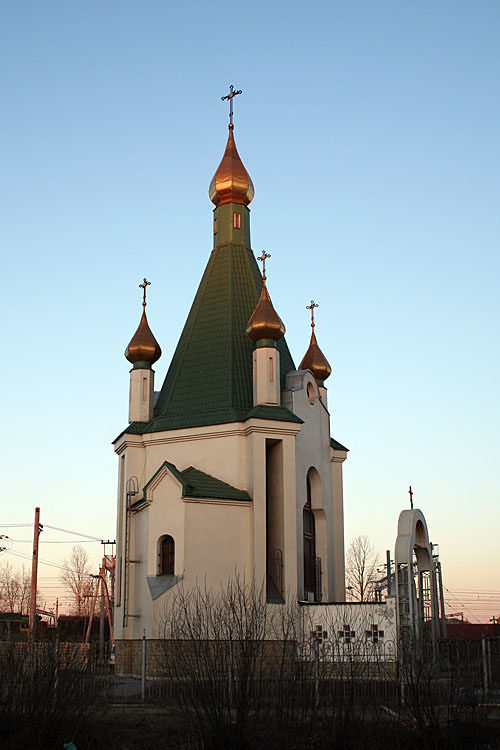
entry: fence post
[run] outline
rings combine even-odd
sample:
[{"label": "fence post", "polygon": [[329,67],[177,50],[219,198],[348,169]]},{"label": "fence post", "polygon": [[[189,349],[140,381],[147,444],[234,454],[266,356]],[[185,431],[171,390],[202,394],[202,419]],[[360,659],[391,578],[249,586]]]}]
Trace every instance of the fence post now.
[{"label": "fence post", "polygon": [[316,636],[313,641],[314,652],[315,668],[315,702],[316,708],[319,708],[320,698],[320,659],[319,646],[320,648],[319,640]]},{"label": "fence post", "polygon": [[482,659],[483,683],[483,688],[485,695],[488,693],[489,684],[488,677],[489,677],[488,670],[488,662],[487,655],[486,640],[484,635],[482,635],[481,640]]},{"label": "fence post", "polygon": [[55,639],[54,646],[54,680],[53,697],[54,705],[57,705],[58,696],[59,678],[60,654],[60,641],[59,634],[57,634]]},{"label": "fence post", "polygon": [[487,664],[488,682],[489,687],[491,684],[492,679],[491,658],[491,639],[492,638],[488,637],[486,642],[487,658]]},{"label": "fence post", "polygon": [[230,637],[228,644],[229,649],[228,658],[228,672],[227,676],[228,680],[228,692],[229,712],[229,716],[231,721],[232,701],[232,681],[233,659],[233,645]]},{"label": "fence post", "polygon": [[141,702],[144,703],[145,701],[146,674],[146,632],[144,628],[143,633],[142,642],[141,665]]}]

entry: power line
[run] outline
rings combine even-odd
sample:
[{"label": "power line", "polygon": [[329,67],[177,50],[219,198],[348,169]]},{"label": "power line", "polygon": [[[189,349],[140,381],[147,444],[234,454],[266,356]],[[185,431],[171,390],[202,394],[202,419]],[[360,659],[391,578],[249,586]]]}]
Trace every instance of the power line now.
[{"label": "power line", "polygon": [[[39,557],[39,562],[52,567],[67,571],[69,571],[72,569],[65,566],[62,566],[55,563],[49,561],[43,560]],[[22,558],[30,560],[32,559],[31,555],[25,553],[19,552],[12,550],[6,550],[6,554],[11,554]]]},{"label": "power line", "polygon": [[48,528],[59,531],[77,536],[81,536],[94,541],[101,541],[100,537],[97,537],[78,532],[73,531],[54,526],[44,523],[44,528]]},{"label": "power line", "polygon": [[[94,543],[97,541],[94,538],[90,539],[66,540],[48,540],[44,539],[39,542],[42,544],[55,544],[53,543],[62,544],[89,543]],[[14,539],[7,537],[11,542],[20,543],[28,543],[32,544],[33,540]]]},{"label": "power line", "polygon": [[445,591],[451,596],[459,603],[462,608],[469,612],[470,615],[476,619],[479,624],[481,622],[480,621],[454,594],[445,587],[444,586]]},{"label": "power line", "polygon": [[31,527],[33,526],[32,522],[27,524],[0,524],[1,529],[2,528],[12,528],[17,527],[15,528],[26,527]]}]

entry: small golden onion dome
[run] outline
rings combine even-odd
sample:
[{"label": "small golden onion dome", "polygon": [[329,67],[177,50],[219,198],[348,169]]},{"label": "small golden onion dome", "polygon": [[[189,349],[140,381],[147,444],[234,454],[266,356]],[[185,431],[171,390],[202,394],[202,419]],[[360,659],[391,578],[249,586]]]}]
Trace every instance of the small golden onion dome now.
[{"label": "small golden onion dome", "polygon": [[209,198],[217,206],[232,202],[248,205],[254,198],[254,187],[252,181],[239,156],[233,134],[233,125],[230,123],[228,139],[224,155],[213,177],[209,187]]},{"label": "small golden onion dome", "polygon": [[125,356],[128,361],[134,364],[137,362],[145,362],[151,364],[155,363],[161,356],[161,349],[152,332],[149,326],[146,315],[145,310],[143,311],[140,323],[125,352]]},{"label": "small golden onion dome", "polygon": [[248,322],[246,330],[246,335],[255,342],[262,339],[271,339],[276,341],[282,338],[286,331],[284,324],[275,310],[272,303],[266,286],[264,282],[259,301],[253,313]]},{"label": "small golden onion dome", "polygon": [[322,382],[328,378],[332,371],[331,367],[318,345],[314,330],[313,328],[311,335],[310,344],[300,364],[299,369],[304,370],[309,369],[313,374],[316,380]]}]

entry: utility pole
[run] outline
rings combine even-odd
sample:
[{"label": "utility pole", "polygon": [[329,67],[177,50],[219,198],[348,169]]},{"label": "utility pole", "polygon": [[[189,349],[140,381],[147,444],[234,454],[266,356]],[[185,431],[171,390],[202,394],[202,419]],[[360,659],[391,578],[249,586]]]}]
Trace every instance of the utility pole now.
[{"label": "utility pole", "polygon": [[36,602],[37,580],[38,567],[39,549],[39,536],[44,527],[40,523],[40,507],[35,507],[34,531],[34,535],[32,561],[31,591],[30,598],[29,627],[29,637],[30,641],[34,641],[35,637],[36,623]]},{"label": "utility pole", "polygon": [[391,551],[387,549],[386,554],[387,579],[387,594],[389,598],[391,595],[391,578],[392,574],[391,565]]},{"label": "utility pole", "polygon": [[98,584],[98,586],[100,582],[100,611],[99,634],[99,658],[102,664],[104,662],[104,636],[105,622],[104,599],[104,587],[102,584],[102,580],[100,577]]},{"label": "utility pole", "polygon": [[[110,634],[110,639],[113,644],[114,640],[114,633],[112,619],[112,613],[110,600],[106,582],[106,573],[108,562],[104,556],[98,574],[90,576],[96,580],[95,590],[93,595],[89,621],[85,638],[85,643],[89,642],[96,604],[99,593],[101,594],[101,606],[104,602],[103,610],[107,616]],[[103,643],[104,632],[100,630],[100,648]],[[102,641],[101,638],[101,631],[102,633]]]}]

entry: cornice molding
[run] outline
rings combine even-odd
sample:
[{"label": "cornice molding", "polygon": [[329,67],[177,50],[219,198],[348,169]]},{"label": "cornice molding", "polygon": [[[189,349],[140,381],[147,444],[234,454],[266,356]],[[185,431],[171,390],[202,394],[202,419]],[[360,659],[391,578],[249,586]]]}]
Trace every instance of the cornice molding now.
[{"label": "cornice molding", "polygon": [[126,448],[149,447],[156,445],[171,444],[189,442],[200,440],[208,440],[232,437],[246,437],[252,433],[288,435],[295,436],[300,432],[302,425],[294,422],[279,422],[275,420],[249,419],[246,423],[241,423],[241,427],[235,428],[233,423],[223,426],[218,426],[217,430],[205,427],[197,428],[195,433],[191,430],[177,430],[169,432],[147,433],[140,435],[123,435],[124,439],[116,446],[115,451],[119,456]]},{"label": "cornice molding", "polygon": [[199,504],[220,505],[225,507],[230,506],[235,507],[239,507],[252,508],[252,502],[246,501],[242,501],[223,499],[218,499],[214,498],[210,499],[206,498],[192,498],[186,497],[181,499],[183,503],[192,504]]},{"label": "cornice molding", "polygon": [[343,451],[332,449],[331,450],[331,456],[330,461],[333,463],[342,463],[346,460],[347,456],[347,451]]}]

